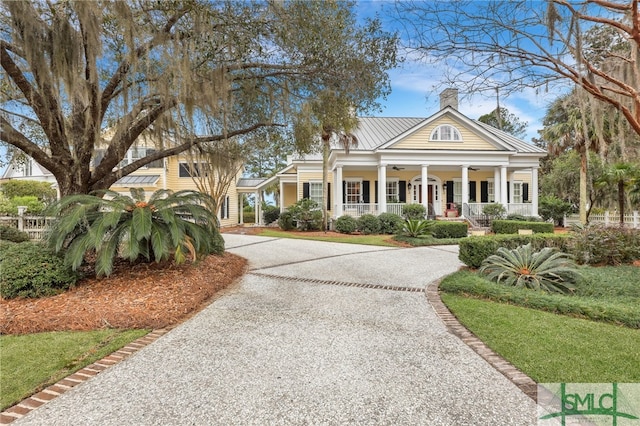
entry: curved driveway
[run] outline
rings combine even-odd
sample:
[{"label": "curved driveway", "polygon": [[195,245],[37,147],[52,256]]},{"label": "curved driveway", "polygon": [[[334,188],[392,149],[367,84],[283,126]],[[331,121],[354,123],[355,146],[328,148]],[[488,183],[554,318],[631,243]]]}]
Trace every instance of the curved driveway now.
[{"label": "curved driveway", "polygon": [[250,269],[244,277],[200,313],[124,361],[48,403],[12,424],[65,425],[338,425],[347,424],[386,425],[535,425],[535,403],[446,329],[430,307],[424,293],[425,285],[459,268],[456,246],[403,249],[224,234],[228,251],[249,258]]}]

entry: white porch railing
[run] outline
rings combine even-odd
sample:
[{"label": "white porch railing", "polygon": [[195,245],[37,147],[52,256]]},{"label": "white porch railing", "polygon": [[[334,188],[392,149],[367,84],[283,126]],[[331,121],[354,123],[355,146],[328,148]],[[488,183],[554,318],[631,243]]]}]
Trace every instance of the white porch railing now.
[{"label": "white porch railing", "polygon": [[[533,208],[532,203],[510,203],[507,207],[507,214],[518,214],[524,216],[532,216]],[[480,216],[484,216],[483,210],[485,206],[490,205],[495,203],[468,203],[469,209],[469,214],[471,217]]]}]

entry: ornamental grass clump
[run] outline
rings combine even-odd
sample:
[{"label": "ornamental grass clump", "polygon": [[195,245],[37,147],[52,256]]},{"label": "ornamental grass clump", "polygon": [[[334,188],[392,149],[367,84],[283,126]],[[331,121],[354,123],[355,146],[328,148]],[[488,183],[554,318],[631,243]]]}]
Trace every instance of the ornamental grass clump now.
[{"label": "ornamental grass clump", "polygon": [[480,272],[488,276],[488,278],[496,282],[511,286],[555,293],[572,293],[575,289],[574,285],[580,277],[575,262],[566,254],[547,247],[535,253],[530,243],[511,250],[502,247],[498,249],[497,254],[488,257],[481,265]]}]

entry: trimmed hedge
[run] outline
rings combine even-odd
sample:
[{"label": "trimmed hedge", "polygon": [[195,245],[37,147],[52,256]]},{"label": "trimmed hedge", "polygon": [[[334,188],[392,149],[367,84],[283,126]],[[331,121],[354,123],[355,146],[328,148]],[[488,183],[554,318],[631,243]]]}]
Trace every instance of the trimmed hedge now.
[{"label": "trimmed hedge", "polygon": [[432,230],[431,232],[434,238],[442,239],[443,238],[462,238],[468,236],[468,224],[465,222],[457,222],[435,221],[433,224]]},{"label": "trimmed hedge", "polygon": [[400,216],[396,214],[392,213],[381,213],[378,217],[380,224],[380,232],[383,234],[395,234],[401,231],[402,227],[404,223],[404,219]]},{"label": "trimmed hedge", "polygon": [[554,227],[553,223],[543,222],[522,221],[510,220],[494,220],[492,223],[492,231],[496,234],[517,234],[519,229],[531,229],[535,233],[553,233]]},{"label": "trimmed hedge", "polygon": [[338,218],[335,222],[335,230],[340,233],[350,234],[356,231],[357,227],[357,222],[355,218],[349,215],[343,215]]},{"label": "trimmed hedge", "polygon": [[357,227],[360,232],[365,235],[376,234],[380,233],[380,229],[381,225],[378,217],[372,214],[364,214],[357,219]]},{"label": "trimmed hedge", "polygon": [[4,247],[0,255],[0,269],[2,273],[0,277],[0,295],[6,299],[20,297],[35,298],[54,295],[64,291],[74,285],[78,279],[78,275],[72,271],[70,266],[65,265],[63,258],[57,255],[40,244],[27,242],[13,244]]},{"label": "trimmed hedge", "polygon": [[482,236],[473,236],[460,240],[459,245],[459,259],[468,266],[474,268],[479,268],[483,261],[488,257],[496,253],[499,247],[503,247],[513,249],[531,243],[534,250],[538,250],[547,247],[555,247],[567,253],[570,239],[568,234],[559,234],[547,233],[545,234],[523,235],[504,235]]}]

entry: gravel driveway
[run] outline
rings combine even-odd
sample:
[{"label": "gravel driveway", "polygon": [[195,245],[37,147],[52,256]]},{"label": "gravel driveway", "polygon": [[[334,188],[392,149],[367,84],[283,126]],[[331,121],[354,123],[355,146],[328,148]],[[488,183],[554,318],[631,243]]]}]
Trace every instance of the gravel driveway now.
[{"label": "gravel driveway", "polygon": [[459,268],[456,246],[445,246],[404,249],[224,234],[228,250],[249,259],[250,269],[240,282],[228,289],[205,310],[134,355],[13,423],[17,425],[336,425],[349,424],[382,425],[535,425],[535,403],[446,329],[427,302],[424,291],[427,284]]}]

